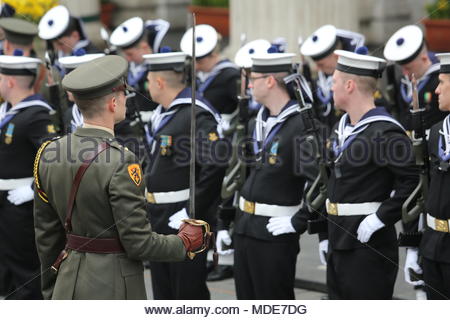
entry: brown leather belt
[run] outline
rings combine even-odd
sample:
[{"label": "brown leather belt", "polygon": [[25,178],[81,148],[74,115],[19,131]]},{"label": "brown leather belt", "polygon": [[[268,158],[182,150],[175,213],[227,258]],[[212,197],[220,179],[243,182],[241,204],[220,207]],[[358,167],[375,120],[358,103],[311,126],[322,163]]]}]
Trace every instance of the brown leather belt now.
[{"label": "brown leather belt", "polygon": [[123,253],[124,250],[120,241],[118,238],[91,238],[68,234],[67,237],[67,249],[71,249],[79,252],[98,253],[106,254]]}]

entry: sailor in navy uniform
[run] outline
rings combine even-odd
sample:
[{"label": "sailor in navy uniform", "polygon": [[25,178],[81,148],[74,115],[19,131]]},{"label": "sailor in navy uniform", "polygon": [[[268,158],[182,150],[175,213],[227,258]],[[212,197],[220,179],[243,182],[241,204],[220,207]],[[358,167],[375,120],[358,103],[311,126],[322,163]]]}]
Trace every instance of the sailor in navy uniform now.
[{"label": "sailor in navy uniform", "polygon": [[[109,40],[111,44],[121,49],[124,56],[129,62],[129,70],[127,78],[127,83],[136,90],[136,96],[132,97],[127,100],[127,109],[131,108],[131,103],[137,106],[140,111],[151,111],[155,109],[158,104],[152,101],[149,96],[148,89],[148,83],[147,79],[148,67],[143,58],[143,55],[160,52],[162,42],[170,26],[170,23],[161,19],[144,21],[141,17],[133,17],[120,24],[112,33]],[[147,122],[150,116],[144,117],[143,121]]]},{"label": "sailor in navy uniform", "polygon": [[327,283],[331,299],[391,299],[397,274],[398,256],[397,237],[394,224],[401,219],[402,204],[412,192],[418,183],[418,169],[415,165],[415,159],[411,143],[401,124],[397,121],[382,107],[376,108],[373,99],[373,93],[376,89],[377,79],[383,71],[385,60],[341,50],[337,50],[338,60],[337,68],[333,76],[333,94],[335,105],[346,113],[340,120],[336,131],[330,138],[333,152],[331,174],[329,178],[327,206],[328,218],[328,237],[329,243],[327,261]]},{"label": "sailor in navy uniform", "polygon": [[417,81],[419,102],[419,106],[426,109],[423,116],[425,130],[431,128],[431,126],[444,119],[448,112],[439,111],[437,96],[434,91],[438,84],[439,64],[432,61],[429,55],[423,33],[419,27],[413,24],[403,27],[393,34],[387,42],[384,51],[384,56],[387,60],[392,61],[399,65],[401,70],[402,76],[394,85],[396,88],[396,99],[394,103],[396,107],[393,112],[398,120],[408,131],[414,130],[410,111],[412,107],[412,89],[411,76],[414,74]]},{"label": "sailor in navy uniform", "polygon": [[65,74],[65,70],[57,63],[57,60],[62,57],[73,55],[78,51],[82,49],[86,53],[98,53],[100,52],[89,40],[85,31],[81,18],[72,16],[69,11],[65,6],[59,5],[46,12],[44,16],[41,19],[38,26],[39,32],[38,34],[41,39],[46,40],[51,47],[55,50],[57,57],[56,64],[62,76]]},{"label": "sailor in navy uniform", "polygon": [[[295,299],[294,286],[296,263],[299,250],[299,236],[306,228],[306,221],[309,216],[307,209],[302,205],[303,193],[306,183],[313,180],[317,173],[315,159],[303,155],[311,151],[306,138],[305,126],[296,101],[292,101],[283,79],[292,72],[292,59],[294,55],[289,53],[266,53],[252,57],[253,63],[249,86],[253,92],[255,100],[264,105],[259,111],[255,120],[249,131],[252,152],[247,158],[252,161],[249,174],[240,192],[239,207],[234,222],[233,242],[234,246],[234,264],[237,299]],[[218,252],[224,251],[223,245],[218,241]],[[219,230],[222,236],[227,230]]]},{"label": "sailor in navy uniform", "polygon": [[[191,196],[189,188],[190,166],[190,133],[191,89],[186,87],[184,73],[186,54],[182,52],[171,52],[145,55],[144,57],[149,66],[149,89],[152,99],[160,104],[152,115],[151,121],[146,127],[147,144],[151,149],[148,155],[145,177],[147,187],[148,215],[155,232],[165,234],[176,234],[182,220],[188,217],[188,201]],[[196,168],[196,191],[195,198],[196,218],[215,224],[215,217],[210,209],[219,195],[227,159],[220,156],[220,141],[222,134],[220,114],[205,100],[200,97],[196,100],[197,137]],[[150,262],[154,299],[210,299],[210,294],[206,284],[206,251],[191,261],[180,263],[166,263]]]},{"label": "sailor in navy uniform", "polygon": [[[221,37],[213,27],[209,25],[202,24],[195,27],[196,43],[196,63],[197,77],[199,81],[197,88],[198,93],[208,100],[220,113],[224,122],[224,128],[227,132],[230,128],[230,125],[236,117],[238,113],[238,102],[237,98],[238,92],[238,80],[240,76],[239,68],[233,63],[227,59],[222,58],[220,54],[221,46]],[[192,27],[186,31],[181,40],[180,45],[181,50],[192,57]]]},{"label": "sailor in navy uniform", "polygon": [[303,56],[310,57],[314,62],[318,70],[317,77],[312,83],[316,112],[320,120],[331,129],[340,118],[342,116],[342,112],[334,107],[332,87],[332,75],[336,68],[338,57],[334,54],[334,50],[339,49],[355,52],[361,48],[363,48],[365,37],[361,34],[347,30],[339,29],[332,25],[324,25],[318,29],[311,35],[307,38],[301,46],[300,51]]},{"label": "sailor in navy uniform", "polygon": [[[35,24],[22,19],[9,17],[11,18],[0,18],[0,28],[4,31],[5,37],[3,41],[3,54],[8,55],[22,55],[36,58],[37,55],[33,47],[33,41],[38,32],[38,28]],[[33,87],[36,93],[41,89],[46,73],[46,70],[44,65],[41,65]]]},{"label": "sailor in navy uniform", "polygon": [[[148,66],[142,56],[146,54],[157,53],[160,51],[162,42],[170,26],[170,23],[161,19],[144,21],[141,17],[134,17],[125,21],[116,28],[111,35],[109,41],[112,45],[118,48],[129,63],[129,69],[127,77],[127,82],[134,90],[133,94],[127,99],[127,108],[126,119],[116,125],[115,128],[116,135],[120,137],[126,144],[143,136],[142,124],[149,121],[152,113],[158,104],[150,98],[148,90]],[[143,154],[143,146],[135,143],[135,146],[129,145],[130,149],[137,154]]]},{"label": "sailor in navy uniform", "polygon": [[[412,247],[407,249],[407,257],[404,270],[406,282],[413,285],[419,285],[425,283],[425,288],[427,295],[427,299],[450,299],[450,293],[450,202],[447,194],[450,183],[450,167],[449,163],[450,157],[450,115],[446,115],[445,119],[432,126],[429,141],[429,146],[431,173],[431,179],[428,192],[428,196],[424,218],[426,222],[420,244],[420,249]],[[450,53],[436,54],[440,61],[439,84],[435,91],[439,99],[439,109],[445,112],[450,110]],[[409,268],[419,274],[423,274],[423,280],[411,279]],[[421,257],[421,264],[419,260],[419,252]]]},{"label": "sailor in navy uniform", "polygon": [[47,136],[54,134],[54,128],[51,122],[49,113],[53,109],[38,95],[34,94],[32,87],[40,60],[35,58],[19,56],[9,56],[1,55],[0,60],[0,95],[6,100],[0,107],[0,163],[4,164],[0,167],[0,260],[7,269],[10,275],[13,287],[6,297],[8,299],[41,299],[40,284],[40,266],[35,244],[33,218],[33,165],[36,153],[43,140]]},{"label": "sailor in navy uniform", "polygon": [[[77,105],[74,102],[73,95],[69,92],[67,92],[67,97],[71,104],[65,113],[64,118],[66,133],[71,133],[76,131],[76,129],[83,126],[84,122],[83,116]],[[95,53],[93,54],[77,55],[64,57],[60,58],[59,63],[63,66],[66,71],[66,74],[68,74],[76,68],[81,65],[88,62],[100,58],[106,55],[103,53]]]},{"label": "sailor in navy uniform", "polygon": [[[259,39],[248,42],[244,45],[236,52],[234,60],[235,64],[240,67],[242,73],[246,69],[250,69],[253,63],[252,56],[263,54],[268,52],[272,45],[268,40],[264,39]],[[251,88],[247,88],[247,95],[250,96],[249,109],[249,117],[255,117],[257,113],[261,107],[261,104],[254,100]]]}]

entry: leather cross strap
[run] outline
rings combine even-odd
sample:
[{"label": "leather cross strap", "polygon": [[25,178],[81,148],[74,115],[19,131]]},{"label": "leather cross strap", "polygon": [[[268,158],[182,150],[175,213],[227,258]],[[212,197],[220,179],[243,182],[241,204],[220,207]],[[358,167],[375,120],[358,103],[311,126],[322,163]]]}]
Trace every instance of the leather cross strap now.
[{"label": "leather cross strap", "polygon": [[97,150],[88,154],[87,159],[84,160],[82,164],[79,168],[75,176],[72,186],[70,194],[67,205],[67,211],[65,223],[64,227],[66,231],[66,233],[70,233],[72,230],[71,220],[72,220],[73,207],[75,202],[76,195],[83,177],[86,171],[98,155],[102,152],[110,147],[109,143],[103,142],[97,146]]},{"label": "leather cross strap", "polygon": [[74,235],[70,233],[72,230],[72,223],[71,225],[74,204],[79,186],[86,171],[99,154],[110,147],[109,143],[103,142],[97,146],[96,152],[91,152],[83,162],[76,174],[73,183],[67,205],[67,213],[64,228],[65,228],[67,240],[65,248],[61,252],[52,266],[51,268],[56,274],[58,271],[61,263],[64,261],[68,254],[68,249],[75,250],[81,252],[104,253],[120,253],[124,251],[119,239],[115,238],[90,238]]}]

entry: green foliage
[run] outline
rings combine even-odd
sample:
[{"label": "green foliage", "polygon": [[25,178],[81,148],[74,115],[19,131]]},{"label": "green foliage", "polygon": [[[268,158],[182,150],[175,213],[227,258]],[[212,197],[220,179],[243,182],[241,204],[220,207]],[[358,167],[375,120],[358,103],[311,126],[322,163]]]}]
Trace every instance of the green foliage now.
[{"label": "green foliage", "polygon": [[227,0],[192,0],[192,4],[196,6],[217,7],[229,7],[229,1]]},{"label": "green foliage", "polygon": [[428,14],[428,18],[433,19],[450,19],[450,0],[435,0],[434,2],[425,6]]}]

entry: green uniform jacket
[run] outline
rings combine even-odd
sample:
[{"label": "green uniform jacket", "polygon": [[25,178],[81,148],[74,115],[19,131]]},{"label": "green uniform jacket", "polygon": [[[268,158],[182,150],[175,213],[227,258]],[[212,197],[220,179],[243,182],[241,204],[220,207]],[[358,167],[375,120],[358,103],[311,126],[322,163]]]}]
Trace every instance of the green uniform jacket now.
[{"label": "green uniform jacket", "polygon": [[[184,245],[177,235],[162,236],[153,232],[146,216],[144,192],[145,188],[142,174],[131,173],[131,169],[137,165],[136,156],[116,142],[111,134],[101,129],[79,128],[75,133],[52,142],[43,150],[37,171],[41,189],[45,192],[48,198],[48,204],[35,192],[34,212],[36,240],[42,271],[42,291],[45,299],[146,299],[142,265],[141,260],[164,261],[183,261],[186,255]],[[71,250],[61,265],[57,276],[49,269],[65,245],[65,234],[64,225],[67,203],[74,177],[86,152],[93,152],[102,141],[106,141],[112,146],[100,154],[87,170],[80,184],[73,211],[72,222],[73,234],[86,237],[99,238],[119,238],[125,250],[125,254],[106,254],[84,253]]]}]

